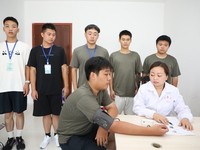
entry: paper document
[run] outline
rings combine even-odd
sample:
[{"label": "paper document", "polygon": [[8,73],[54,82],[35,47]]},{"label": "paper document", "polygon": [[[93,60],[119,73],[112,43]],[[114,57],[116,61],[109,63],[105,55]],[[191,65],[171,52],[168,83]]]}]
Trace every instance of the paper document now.
[{"label": "paper document", "polygon": [[182,126],[178,126],[178,125],[180,122],[177,118],[173,117],[167,117],[168,121],[172,123],[172,125],[168,124],[167,126],[169,129],[169,131],[165,134],[168,135],[193,135],[195,134],[190,131],[183,129],[183,127]]}]

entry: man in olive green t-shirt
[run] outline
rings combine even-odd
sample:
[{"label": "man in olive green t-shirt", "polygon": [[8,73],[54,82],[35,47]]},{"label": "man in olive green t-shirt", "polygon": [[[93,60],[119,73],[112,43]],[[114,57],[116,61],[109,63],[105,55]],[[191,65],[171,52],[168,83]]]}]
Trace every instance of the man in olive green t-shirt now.
[{"label": "man in olive green t-shirt", "polygon": [[155,54],[153,54],[145,58],[143,65],[143,69],[144,69],[142,77],[148,76],[149,72],[149,69],[152,64],[157,61],[160,61],[164,63],[168,66],[170,74],[169,74],[167,82],[177,87],[178,83],[178,77],[181,73],[180,72],[179,66],[177,61],[176,58],[168,54],[167,53],[168,50],[171,44],[171,39],[170,37],[165,35],[162,35],[158,37],[156,41],[157,53]]},{"label": "man in olive green t-shirt", "polygon": [[[85,73],[84,69],[85,63],[89,58],[97,56],[101,56],[107,58],[105,59],[109,59],[109,55],[107,50],[104,48],[96,44],[96,42],[99,36],[100,31],[99,27],[93,24],[91,24],[85,27],[85,36],[87,43],[75,49],[74,49],[72,57],[70,64],[70,67],[72,67],[72,81],[74,90],[75,90],[85,83],[86,80]],[[77,74],[77,70],[79,70],[79,74]],[[77,84],[77,80],[78,78],[78,82]]]},{"label": "man in olive green t-shirt", "polygon": [[132,36],[131,32],[127,30],[124,30],[120,32],[119,37],[119,41],[121,45],[121,49],[111,54],[110,59],[110,61],[113,67],[113,79],[110,83],[110,93],[111,97],[115,102],[116,105],[118,109],[118,113],[121,114],[122,112],[127,115],[132,115],[135,113],[132,111],[133,103],[133,96],[134,98],[136,91],[137,93],[137,75],[142,72],[142,65],[139,54],[136,52],[129,50],[129,44],[130,46],[132,40]]},{"label": "man in olive green t-shirt", "polygon": [[[111,79],[111,72],[112,66],[108,60],[102,57],[98,56],[99,57],[93,57],[88,60],[85,65],[85,70],[87,82],[71,94],[66,100],[61,112],[57,131],[59,136],[59,140],[60,146],[62,150],[83,150],[81,149],[90,150],[98,150],[115,149],[115,145],[114,141],[107,140],[112,136],[114,132],[123,134],[136,135],[162,135],[166,133],[169,129],[164,125],[157,125],[150,127],[141,127],[136,125],[121,121],[114,120],[118,113],[116,106],[107,93],[107,88]],[[105,106],[106,111],[102,110],[99,106]],[[110,132],[110,134],[107,133]]]}]

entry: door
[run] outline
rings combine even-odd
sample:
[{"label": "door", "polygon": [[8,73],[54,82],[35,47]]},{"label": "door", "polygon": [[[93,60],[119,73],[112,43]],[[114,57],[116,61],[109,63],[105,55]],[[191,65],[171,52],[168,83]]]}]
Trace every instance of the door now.
[{"label": "door", "polygon": [[[57,31],[56,32],[56,38],[54,42],[54,44],[60,46],[64,48],[66,55],[68,67],[69,65],[71,60],[72,54],[72,24],[70,23],[53,23],[55,26]],[[34,47],[42,44],[42,36],[41,38],[42,25],[45,23],[33,23],[32,26],[32,47]],[[71,67],[69,67],[69,94],[71,94],[72,90],[72,82],[71,71]]]}]

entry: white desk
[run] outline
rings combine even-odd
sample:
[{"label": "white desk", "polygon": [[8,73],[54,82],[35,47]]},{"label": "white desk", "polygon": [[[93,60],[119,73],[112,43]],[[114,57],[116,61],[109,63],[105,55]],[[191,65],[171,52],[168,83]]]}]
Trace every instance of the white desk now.
[{"label": "white desk", "polygon": [[[117,150],[154,150],[158,149],[165,150],[200,150],[200,117],[194,117],[192,124],[194,128],[194,130],[192,131],[195,135],[194,136],[174,135],[154,136],[139,136],[129,135],[119,134],[115,133],[116,147]],[[142,117],[130,115],[119,115],[118,118],[120,118],[121,121],[124,121],[135,124],[140,125]],[[160,148],[156,148],[152,146],[152,143],[157,143],[161,145],[161,147]]]}]

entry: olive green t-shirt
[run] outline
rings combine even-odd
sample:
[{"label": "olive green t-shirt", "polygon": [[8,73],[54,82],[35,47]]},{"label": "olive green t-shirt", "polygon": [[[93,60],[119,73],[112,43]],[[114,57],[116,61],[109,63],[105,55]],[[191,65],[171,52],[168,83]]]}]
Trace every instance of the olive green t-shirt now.
[{"label": "olive green t-shirt", "polygon": [[141,61],[140,57],[138,53],[133,51],[129,51],[131,52],[126,54],[119,52],[121,51],[117,51],[113,53],[112,53],[110,57],[110,61],[113,66],[114,75],[113,82],[113,89],[115,92],[115,94],[121,97],[134,97],[136,86],[135,88],[136,82],[136,75],[137,73],[141,73],[143,70]]},{"label": "olive green t-shirt", "polygon": [[146,58],[144,61],[143,65],[143,69],[144,69],[143,73],[148,74],[149,74],[149,69],[152,64],[157,61],[160,61],[164,63],[168,66],[169,70],[169,74],[167,82],[171,84],[172,82],[172,77],[176,77],[180,75],[181,74],[180,71],[178,63],[176,59],[177,58],[175,58],[172,56],[168,54],[165,58],[159,58],[155,55],[157,54],[153,54],[147,57]]},{"label": "olive green t-shirt", "polygon": [[59,135],[59,143],[66,143],[69,138],[74,135],[84,135],[88,133],[89,133],[92,128],[94,121],[92,120],[93,116],[98,109],[102,106],[106,106],[112,103],[113,102],[109,96],[106,90],[99,91],[98,95],[93,94],[92,90],[86,81],[81,87],[76,90],[66,99],[65,103],[62,108],[60,115],[58,128],[57,131]]},{"label": "olive green t-shirt", "polygon": [[88,48],[87,50],[86,45],[84,45],[79,47],[75,49],[74,49],[71,61],[70,63],[70,67],[77,68],[79,69],[78,83],[78,87],[79,87],[85,83],[85,81],[87,81],[85,74],[85,68],[84,70],[85,63],[90,57],[90,55],[89,54],[94,54],[94,57],[97,56],[101,56],[107,59],[108,60],[109,60],[109,56],[108,51],[104,48],[98,45],[96,46],[96,50],[95,55],[94,53],[94,49],[89,49],[89,53],[88,55]]}]

